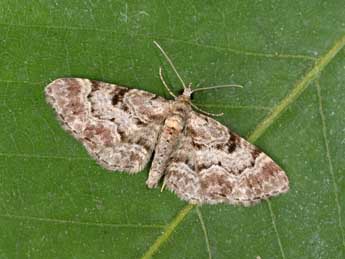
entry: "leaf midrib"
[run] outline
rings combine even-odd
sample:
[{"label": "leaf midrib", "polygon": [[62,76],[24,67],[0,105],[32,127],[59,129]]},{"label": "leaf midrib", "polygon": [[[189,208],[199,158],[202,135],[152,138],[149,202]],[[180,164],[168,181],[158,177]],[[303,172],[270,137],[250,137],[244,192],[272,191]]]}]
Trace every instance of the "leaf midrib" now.
[{"label": "leaf midrib", "polygon": [[[248,137],[248,140],[253,143],[264,134],[269,127],[275,122],[286,109],[288,107],[296,101],[300,95],[304,92],[311,82],[315,80],[330,62],[345,45],[345,35],[344,35],[337,40],[336,40],[332,46],[324,55],[317,59],[314,66],[296,83],[286,97],[281,100],[276,106],[272,108],[271,112],[262,120]],[[169,232],[165,232],[160,236],[156,240],[143,255],[142,259],[146,259],[150,258],[158,251],[162,244],[166,242],[170,237],[174,230],[192,210],[196,205],[188,204],[178,212],[176,217],[167,225],[166,229],[169,229]],[[269,200],[267,200],[273,227],[276,235],[282,258],[286,259],[284,250],[275,221],[275,215]],[[345,248],[344,234],[342,231],[343,244]],[[178,224],[176,224],[176,219],[179,219]],[[160,238],[164,235],[164,239]],[[173,221],[175,224],[171,225]],[[341,215],[340,217],[340,223],[341,221]]]}]

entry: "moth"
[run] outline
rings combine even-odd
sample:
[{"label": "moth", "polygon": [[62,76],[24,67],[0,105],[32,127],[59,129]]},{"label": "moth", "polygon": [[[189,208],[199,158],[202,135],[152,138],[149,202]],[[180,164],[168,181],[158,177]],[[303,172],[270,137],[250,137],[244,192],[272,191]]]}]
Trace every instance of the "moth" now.
[{"label": "moth", "polygon": [[146,185],[150,188],[157,187],[160,180],[164,176],[163,185],[185,201],[196,204],[208,204],[224,203],[248,206],[255,204],[262,200],[289,191],[289,181],[284,171],[268,156],[256,147],[211,117],[209,113],[201,111],[191,102],[191,95],[197,91],[225,87],[229,85],[192,89],[191,84],[187,86],[181,78],[171,60],[158,43],[154,42],[164,55],[183,85],[184,90],[182,95],[176,96],[167,85],[160,70],[160,75],[162,82],[174,99],[168,100],[146,91],[128,88],[123,86],[81,78],[63,78],[57,79],[44,88],[47,101],[54,109],[63,128],[69,132],[84,145],[89,154],[102,166],[111,171],[127,172],[133,174],[142,171],[148,162],[153,158]]}]

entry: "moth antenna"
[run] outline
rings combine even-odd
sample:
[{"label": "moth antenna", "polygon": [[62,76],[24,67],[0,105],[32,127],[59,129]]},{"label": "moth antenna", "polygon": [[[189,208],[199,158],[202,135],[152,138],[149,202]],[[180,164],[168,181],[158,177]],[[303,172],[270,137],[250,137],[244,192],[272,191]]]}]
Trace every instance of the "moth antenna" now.
[{"label": "moth antenna", "polygon": [[199,91],[209,90],[221,88],[225,88],[236,87],[243,88],[243,86],[241,85],[234,84],[230,84],[228,85],[219,85],[207,87],[197,88],[192,90],[192,93]]},{"label": "moth antenna", "polygon": [[223,113],[217,113],[219,114],[210,113],[199,108],[199,107],[192,103],[190,103],[192,107],[196,109],[198,111],[204,114],[209,116],[213,116],[217,117],[222,116],[225,114]]},{"label": "moth antenna", "polygon": [[176,99],[177,97],[176,96],[171,90],[168,86],[164,79],[162,72],[162,67],[159,67],[159,75],[162,82],[165,87],[171,96],[172,96]]},{"label": "moth antenna", "polygon": [[153,42],[156,46],[161,52],[164,56],[168,62],[179,79],[182,84],[184,88],[185,89],[186,89],[186,85],[182,78],[177,71],[177,70],[174,65],[173,63],[167,54],[163,49],[158,43],[159,42],[154,41]]}]

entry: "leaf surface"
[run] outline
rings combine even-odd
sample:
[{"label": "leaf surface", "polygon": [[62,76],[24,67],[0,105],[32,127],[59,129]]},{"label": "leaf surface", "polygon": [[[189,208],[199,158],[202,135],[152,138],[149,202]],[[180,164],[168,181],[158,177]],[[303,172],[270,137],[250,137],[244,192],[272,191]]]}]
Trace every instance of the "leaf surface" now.
[{"label": "leaf surface", "polygon": [[[0,146],[0,258],[141,258],[257,258],[344,258],[345,254],[345,175],[345,108],[345,10],[341,1],[112,1],[0,1],[0,97],[1,119]],[[167,191],[148,190],[145,186],[148,169],[134,176],[108,172],[96,164],[88,155],[82,146],[60,127],[51,109],[44,100],[43,89],[51,80],[61,77],[82,77],[131,86],[153,92],[170,99],[157,76],[160,65],[175,93],[182,89],[179,82],[153,43],[153,39],[158,41],[169,55],[185,81],[205,86],[234,83],[245,85],[243,89],[234,88],[198,93],[193,101],[201,107],[211,112],[225,112],[224,116],[217,119],[260,147],[285,169],[291,182],[289,193],[249,208],[221,205],[196,207],[186,204]]]}]

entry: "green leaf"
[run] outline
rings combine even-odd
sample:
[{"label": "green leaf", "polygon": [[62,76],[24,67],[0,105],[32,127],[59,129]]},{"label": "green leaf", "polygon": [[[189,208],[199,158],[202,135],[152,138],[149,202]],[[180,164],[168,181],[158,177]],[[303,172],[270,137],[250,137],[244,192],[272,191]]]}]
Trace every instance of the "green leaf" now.
[{"label": "green leaf", "polygon": [[[150,258],[257,258],[345,258],[345,159],[345,90],[345,11],[342,1],[69,1],[18,1],[0,1],[0,105],[1,111],[0,158],[0,258]],[[156,39],[170,56],[185,81],[210,85],[235,83],[244,85],[243,89],[233,88],[199,93],[194,102],[211,112],[225,112],[224,116],[217,119],[257,145],[264,150],[286,170],[291,183],[289,193],[249,208],[221,205],[195,207],[182,202],[169,191],[149,190],[144,185],[148,169],[134,176],[107,172],[92,160],[81,145],[60,127],[51,108],[45,102],[43,92],[45,86],[52,80],[59,77],[83,77],[121,84],[153,92],[169,98],[158,77],[158,68],[162,65],[168,81],[176,94],[182,87],[165,60],[153,44]]]}]

